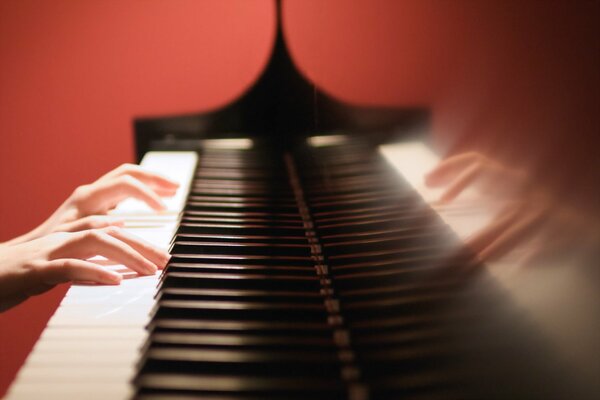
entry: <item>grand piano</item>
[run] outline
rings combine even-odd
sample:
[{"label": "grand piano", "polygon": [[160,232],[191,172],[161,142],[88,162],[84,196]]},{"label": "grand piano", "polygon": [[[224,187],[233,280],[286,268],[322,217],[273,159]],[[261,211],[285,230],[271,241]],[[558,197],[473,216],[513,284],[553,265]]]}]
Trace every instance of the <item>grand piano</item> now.
[{"label": "grand piano", "polygon": [[170,250],[172,259],[162,274],[139,278],[121,266],[111,266],[131,277],[116,287],[73,285],[8,393],[8,399],[194,399],[501,399],[587,398],[595,391],[594,383],[565,362],[531,316],[493,274],[462,246],[463,231],[455,214],[433,209],[417,178],[437,160],[422,140],[428,128],[428,110],[350,106],[325,95],[297,71],[287,51],[280,25],[269,64],[253,87],[235,103],[213,113],[138,119],[134,122],[137,156],[142,165],[171,177],[183,184],[175,197],[168,200],[168,212],[157,216],[135,201],[125,201],[114,212],[126,218],[126,229]]}]

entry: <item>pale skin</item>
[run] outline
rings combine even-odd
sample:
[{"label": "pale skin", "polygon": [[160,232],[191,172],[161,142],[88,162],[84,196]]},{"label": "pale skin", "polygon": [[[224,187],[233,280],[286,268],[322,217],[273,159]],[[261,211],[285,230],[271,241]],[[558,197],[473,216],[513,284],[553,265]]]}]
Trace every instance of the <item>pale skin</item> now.
[{"label": "pale skin", "polygon": [[165,207],[161,198],[174,195],[179,185],[161,176],[147,171],[135,165],[125,164],[106,174],[93,183],[79,187],[46,221],[32,231],[0,245],[0,311],[21,302],[30,296],[44,292],[58,284],[71,281],[81,281],[110,285],[119,284],[122,278],[121,274],[103,268],[88,259],[97,255],[103,256],[112,262],[124,265],[141,275],[149,275],[164,267],[169,259],[169,254],[122,230],[123,221],[105,214],[126,198],[135,198],[144,202],[157,211],[162,211]]}]

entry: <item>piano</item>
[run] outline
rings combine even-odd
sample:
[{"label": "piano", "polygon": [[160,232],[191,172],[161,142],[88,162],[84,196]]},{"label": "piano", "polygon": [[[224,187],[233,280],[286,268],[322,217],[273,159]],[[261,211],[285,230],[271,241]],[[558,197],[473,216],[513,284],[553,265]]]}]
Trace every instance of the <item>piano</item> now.
[{"label": "piano", "polygon": [[456,205],[433,209],[428,202],[438,194],[422,185],[422,175],[440,159],[423,141],[415,140],[415,134],[427,131],[427,109],[392,109],[352,106],[334,100],[310,84],[295,70],[279,26],[271,60],[260,79],[243,97],[222,110],[205,114],[136,119],[135,124],[137,156],[141,165],[178,181],[182,186],[160,216],[134,200],[126,200],[114,212],[126,218],[125,229],[171,251],[172,258],[165,270],[154,276],[138,277],[121,266],[110,266],[129,276],[118,286],[72,285],[8,393],[7,399],[319,399],[431,399],[586,398],[597,389],[588,371],[574,369],[544,330],[544,321],[535,320],[517,287],[502,279],[502,269],[479,264],[460,241],[490,221],[495,207],[464,199]]}]

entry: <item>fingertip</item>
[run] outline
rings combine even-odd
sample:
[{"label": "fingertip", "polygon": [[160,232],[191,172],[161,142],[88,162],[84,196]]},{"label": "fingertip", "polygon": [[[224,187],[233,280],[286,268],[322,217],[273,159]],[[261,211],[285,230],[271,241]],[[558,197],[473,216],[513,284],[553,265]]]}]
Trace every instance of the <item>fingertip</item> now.
[{"label": "fingertip", "polygon": [[158,196],[165,198],[169,198],[174,196],[178,193],[177,189],[161,189],[163,190],[159,190],[155,191]]},{"label": "fingertip", "polygon": [[114,226],[120,227],[124,227],[125,223],[125,220],[121,218],[113,218],[109,220],[109,225]]},{"label": "fingertip", "polygon": [[160,270],[161,269],[165,268],[169,261],[170,261],[171,255],[168,253],[164,253],[162,254],[163,260],[162,265],[159,266]]},{"label": "fingertip", "polygon": [[442,194],[436,202],[436,205],[445,205],[452,201],[454,197],[453,194],[445,193],[443,194]]},{"label": "fingertip", "polygon": [[424,182],[426,186],[433,187],[438,186],[443,183],[441,179],[437,171],[438,170],[434,170],[429,172],[424,175]]},{"label": "fingertip", "polygon": [[431,186],[433,185],[433,181],[431,177],[430,173],[428,173],[424,175],[424,179],[423,180],[426,186]]},{"label": "fingertip", "polygon": [[180,185],[180,183],[171,180],[167,178],[161,177],[160,180],[160,185],[166,188],[171,188],[175,189],[179,187]]},{"label": "fingertip", "polygon": [[145,275],[153,275],[158,271],[158,267],[155,265],[148,262],[148,263],[143,266],[142,267],[143,271],[141,272]]},{"label": "fingertip", "polygon": [[158,199],[156,199],[152,206],[153,209],[158,212],[162,212],[167,210],[167,205],[162,200]]},{"label": "fingertip", "polygon": [[438,199],[431,201],[430,204],[433,207],[438,207],[443,206],[446,204],[442,200],[438,198]]},{"label": "fingertip", "polygon": [[123,276],[122,275],[116,272],[112,271],[106,271],[108,272],[107,277],[108,284],[119,285],[121,282],[123,278]]},{"label": "fingertip", "polygon": [[478,264],[484,264],[487,260],[487,256],[486,258],[485,254],[480,253],[475,256],[475,262]]}]

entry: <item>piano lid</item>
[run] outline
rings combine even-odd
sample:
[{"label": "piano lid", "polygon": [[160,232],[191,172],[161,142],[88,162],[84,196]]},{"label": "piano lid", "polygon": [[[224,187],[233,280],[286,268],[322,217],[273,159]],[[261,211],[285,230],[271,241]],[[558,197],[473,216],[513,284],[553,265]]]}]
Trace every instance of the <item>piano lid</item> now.
[{"label": "piano lid", "polygon": [[189,150],[198,148],[200,139],[212,138],[259,137],[281,138],[281,143],[288,143],[291,138],[318,133],[337,131],[368,132],[375,142],[381,142],[389,133],[415,126],[420,126],[427,121],[427,109],[419,108],[364,107],[341,102],[324,93],[298,71],[291,58],[286,45],[282,27],[281,0],[276,0],[277,19],[276,36],[270,60],[259,78],[244,95],[226,107],[215,111],[188,115],[165,116],[153,118],[139,118],[134,121],[136,152],[138,162],[148,150]]}]

